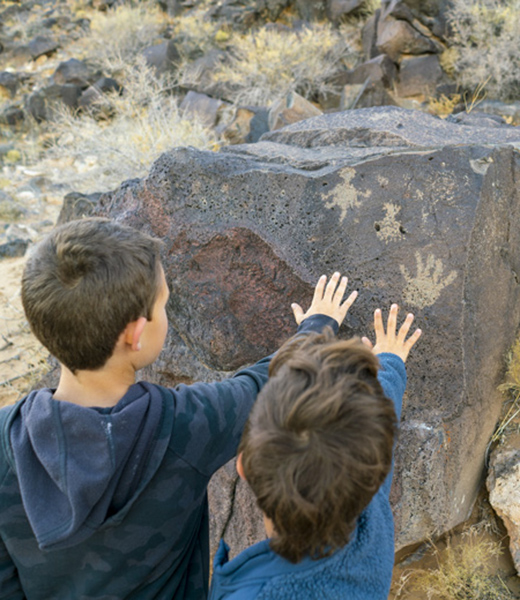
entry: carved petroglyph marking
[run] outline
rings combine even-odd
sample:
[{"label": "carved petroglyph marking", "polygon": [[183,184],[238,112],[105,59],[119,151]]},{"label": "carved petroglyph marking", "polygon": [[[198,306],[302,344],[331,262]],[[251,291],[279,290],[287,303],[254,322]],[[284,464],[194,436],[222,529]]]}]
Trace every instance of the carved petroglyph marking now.
[{"label": "carved petroglyph marking", "polygon": [[360,207],[362,202],[359,197],[367,198],[371,196],[371,190],[361,193],[350,183],[356,174],[356,171],[352,168],[345,168],[341,175],[342,182],[334,188],[334,189],[325,199],[327,208],[338,207],[340,210],[340,219],[342,222],[345,218],[349,209],[356,209]]},{"label": "carved petroglyph marking", "polygon": [[434,304],[442,291],[455,280],[457,276],[457,272],[453,270],[448,274],[444,276],[444,265],[441,259],[437,259],[432,255],[428,255],[424,263],[419,252],[416,252],[417,272],[416,276],[411,276],[407,268],[403,264],[400,267],[401,272],[407,283],[403,293],[405,300],[410,305],[421,309]]},{"label": "carved petroglyph marking", "polygon": [[386,203],[383,207],[386,212],[385,218],[378,224],[379,228],[376,232],[378,237],[387,243],[395,240],[399,240],[404,237],[401,231],[401,223],[396,218],[402,207],[391,203]]},{"label": "carved petroglyph marking", "polygon": [[481,175],[485,175],[490,166],[491,163],[494,162],[492,157],[487,157],[480,159],[474,160],[470,160],[470,165],[473,171]]},{"label": "carved petroglyph marking", "polygon": [[348,209],[358,208],[361,204],[358,198],[358,192],[351,182],[355,175],[355,170],[351,168],[346,168],[342,175],[342,183],[335,188],[328,197],[326,205],[329,208],[336,206],[340,209],[341,213],[340,217],[342,221],[346,216]]}]

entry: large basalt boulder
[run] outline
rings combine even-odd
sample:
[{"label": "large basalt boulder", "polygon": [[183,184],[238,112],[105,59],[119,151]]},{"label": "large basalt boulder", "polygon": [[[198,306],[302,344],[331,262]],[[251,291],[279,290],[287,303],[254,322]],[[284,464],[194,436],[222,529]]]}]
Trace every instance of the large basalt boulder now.
[{"label": "large basalt boulder", "polygon": [[[361,292],[342,329],[342,336],[371,334],[373,309],[398,301],[403,311],[413,311],[424,335],[408,362],[409,381],[398,447],[392,499],[396,519],[397,549],[451,528],[468,518],[482,480],[485,449],[500,412],[501,399],[495,388],[503,375],[503,357],[515,338],[520,319],[520,198],[516,182],[520,176],[520,158],[513,146],[520,144],[520,130],[513,127],[491,128],[450,123],[422,113],[389,107],[365,109],[319,116],[264,135],[258,143],[231,147],[216,153],[181,147],[161,156],[146,179],[129,181],[113,193],[102,196],[96,211],[161,237],[165,242],[163,258],[171,295],[168,307],[171,330],[162,356],[145,376],[170,384],[217,378],[276,349],[295,330],[289,303],[309,303],[316,278],[337,269],[350,275],[350,288]],[[224,533],[235,552],[262,536],[261,522],[250,495],[229,464],[211,483],[212,545]]]}]

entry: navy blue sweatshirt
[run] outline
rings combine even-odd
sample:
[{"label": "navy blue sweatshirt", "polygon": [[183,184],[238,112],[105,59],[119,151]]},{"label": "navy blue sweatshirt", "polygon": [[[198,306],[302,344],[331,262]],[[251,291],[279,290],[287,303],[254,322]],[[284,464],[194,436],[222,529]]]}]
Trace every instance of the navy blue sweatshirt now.
[{"label": "navy blue sweatshirt", "polygon": [[[85,407],[52,399],[53,389],[35,390],[17,404],[0,410],[0,600],[44,600],[205,599],[209,577],[209,550],[207,485],[212,474],[235,455],[245,422],[257,394],[266,381],[270,356],[226,380],[210,384],[202,383],[170,389],[144,382],[134,384],[117,404],[110,408]],[[321,331],[326,324],[337,329],[336,321],[317,314],[303,321],[298,331]]]}]

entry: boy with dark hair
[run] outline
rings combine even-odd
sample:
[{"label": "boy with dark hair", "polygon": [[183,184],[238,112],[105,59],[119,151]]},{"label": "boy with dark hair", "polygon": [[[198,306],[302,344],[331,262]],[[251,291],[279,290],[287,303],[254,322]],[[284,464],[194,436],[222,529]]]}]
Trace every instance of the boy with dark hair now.
[{"label": "boy with dark hair", "polygon": [[[135,371],[153,362],[161,351],[167,332],[166,307],[169,293],[160,259],[160,242],[138,231],[104,219],[86,219],[59,226],[34,249],[27,263],[22,282],[22,301],[33,332],[62,364],[58,388],[35,390],[17,404],[0,410],[0,599],[39,600],[204,599],[207,594],[209,567],[207,485],[212,474],[235,455],[244,425],[257,394],[267,379],[269,356],[227,380],[211,384],[199,383],[170,389],[144,382],[135,383]],[[356,296],[355,291],[343,302],[347,281],[336,272],[328,283],[321,277],[311,306],[299,328],[300,332],[321,331],[324,326],[338,327]]]},{"label": "boy with dark hair", "polygon": [[222,542],[215,558],[210,600],[312,600],[317,599],[386,600],[389,592],[394,558],[394,530],[389,498],[394,439],[406,382],[404,362],[421,333],[418,329],[406,340],[414,316],[409,314],[396,334],[397,306],[392,304],[385,333],[380,309],[375,314],[376,343],[374,348],[367,338],[344,341],[335,340],[331,331],[294,337],[283,345],[270,364],[268,380],[252,410],[240,444],[237,468],[239,475],[248,482],[264,515],[268,539],[249,548],[228,562],[228,547]]}]

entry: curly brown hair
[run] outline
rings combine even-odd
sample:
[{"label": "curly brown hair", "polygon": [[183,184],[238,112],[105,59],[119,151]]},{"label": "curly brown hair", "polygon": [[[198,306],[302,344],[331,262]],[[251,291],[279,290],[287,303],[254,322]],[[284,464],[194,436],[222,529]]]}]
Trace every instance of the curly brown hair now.
[{"label": "curly brown hair", "polygon": [[378,358],[359,340],[336,340],[330,329],[324,333],[296,336],[284,344],[271,362],[268,381],[253,407],[239,447],[244,474],[257,499],[258,506],[273,523],[275,531],[271,541],[272,550],[293,563],[299,562],[303,557],[322,558],[347,544],[358,517],[367,506],[391,469],[393,446],[397,423],[393,404],[385,395],[377,378]]},{"label": "curly brown hair", "polygon": [[112,354],[119,336],[128,324],[142,316],[150,319],[161,281],[160,251],[162,242],[133,228],[103,218],[90,218],[67,223],[56,228],[31,251],[22,278],[22,303],[32,331],[44,346],[64,365],[74,373],[79,370],[95,370],[101,368]]}]

